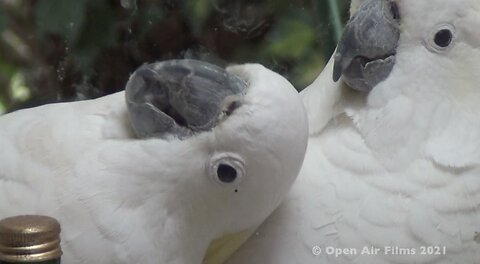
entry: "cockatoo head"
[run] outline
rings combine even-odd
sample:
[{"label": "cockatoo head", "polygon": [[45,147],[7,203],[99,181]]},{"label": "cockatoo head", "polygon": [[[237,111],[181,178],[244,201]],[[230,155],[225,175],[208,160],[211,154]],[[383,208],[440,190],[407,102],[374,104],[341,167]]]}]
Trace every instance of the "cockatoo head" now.
[{"label": "cockatoo head", "polygon": [[441,0],[425,1],[403,0],[353,0],[351,6],[352,17],[346,26],[335,57],[336,64],[334,74],[336,80],[343,74],[343,80],[353,88],[358,90],[369,91],[388,78],[394,78],[398,74],[410,74],[410,81],[415,77],[422,81],[427,78],[432,80],[431,86],[437,87],[439,91],[446,92],[443,88],[454,84],[461,86],[451,90],[451,94],[457,94],[461,88],[467,89],[464,80],[480,79],[477,68],[480,54],[480,38],[477,32],[480,25],[480,2],[472,0],[449,1]]},{"label": "cockatoo head", "polygon": [[258,64],[250,64],[230,67],[225,70],[214,65],[192,60],[175,60],[143,66],[132,75],[127,85],[126,96],[131,122],[138,138],[148,141],[160,141],[171,146],[170,154],[171,164],[158,169],[159,174],[175,170],[176,177],[168,200],[180,217],[179,222],[185,221],[189,226],[191,239],[203,238],[212,239],[257,227],[279,204],[293,183],[300,169],[306,149],[308,131],[305,111],[297,92],[286,79]]},{"label": "cockatoo head", "polygon": [[[352,2],[352,17],[346,26],[335,56],[334,80],[341,78],[353,89],[368,92],[364,114],[357,111],[355,115],[356,123],[367,136],[372,138],[381,135],[383,140],[366,138],[367,144],[385,150],[385,144],[402,146],[405,150],[403,154],[404,158],[417,156],[412,152],[425,154],[440,164],[447,166],[464,166],[471,165],[478,155],[477,150],[464,147],[471,144],[475,145],[480,135],[478,116],[478,105],[480,105],[480,90],[478,84],[480,80],[480,36],[478,32],[480,25],[480,2],[475,0],[448,1],[444,0],[421,1],[415,0],[364,0]],[[390,152],[400,153],[399,148],[390,147]]]}]

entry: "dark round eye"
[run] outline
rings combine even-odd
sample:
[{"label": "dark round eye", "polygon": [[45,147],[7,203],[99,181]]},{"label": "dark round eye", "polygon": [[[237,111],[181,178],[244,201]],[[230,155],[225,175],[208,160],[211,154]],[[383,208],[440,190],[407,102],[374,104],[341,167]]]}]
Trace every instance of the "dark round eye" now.
[{"label": "dark round eye", "polygon": [[452,43],[453,37],[453,33],[448,29],[442,29],[435,34],[434,41],[436,45],[442,48],[446,48],[447,47]]},{"label": "dark round eye", "polygon": [[390,11],[394,20],[399,20],[400,18],[400,14],[399,9],[397,3],[396,3],[392,1],[391,3],[390,1]]},{"label": "dark round eye", "polygon": [[237,177],[237,171],[232,166],[225,164],[220,164],[217,169],[217,176],[220,181],[224,183],[231,183],[235,181]]}]

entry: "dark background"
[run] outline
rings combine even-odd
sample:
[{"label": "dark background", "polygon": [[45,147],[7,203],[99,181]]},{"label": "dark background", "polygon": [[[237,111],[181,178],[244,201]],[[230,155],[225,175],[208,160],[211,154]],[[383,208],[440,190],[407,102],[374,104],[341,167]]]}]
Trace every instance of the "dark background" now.
[{"label": "dark background", "polygon": [[0,0],[0,113],[53,102],[80,100],[94,98],[122,90],[130,74],[142,63],[179,58],[201,59],[222,66],[236,63],[257,62],[285,76],[300,90],[312,82],[321,70],[333,51],[347,15],[348,0],[159,0]]}]

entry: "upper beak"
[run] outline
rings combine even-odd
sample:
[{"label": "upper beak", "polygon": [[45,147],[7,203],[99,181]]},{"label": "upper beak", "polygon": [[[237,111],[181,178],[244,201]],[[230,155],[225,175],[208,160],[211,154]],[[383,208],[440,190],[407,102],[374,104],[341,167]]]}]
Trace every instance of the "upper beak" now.
[{"label": "upper beak", "polygon": [[354,15],[347,24],[338,46],[334,59],[335,61],[334,66],[333,77],[334,81],[338,81],[342,75],[345,82],[354,89],[362,91],[369,91],[380,82],[387,78],[393,67],[400,34],[399,29],[400,15],[398,6],[394,0],[365,0]]},{"label": "upper beak", "polygon": [[137,136],[141,138],[174,136],[182,138],[189,136],[197,132],[209,130],[216,126],[221,120],[241,105],[241,101],[247,89],[247,84],[238,77],[212,64],[194,60],[172,60],[142,66],[132,74],[126,88],[126,98],[131,124]]}]

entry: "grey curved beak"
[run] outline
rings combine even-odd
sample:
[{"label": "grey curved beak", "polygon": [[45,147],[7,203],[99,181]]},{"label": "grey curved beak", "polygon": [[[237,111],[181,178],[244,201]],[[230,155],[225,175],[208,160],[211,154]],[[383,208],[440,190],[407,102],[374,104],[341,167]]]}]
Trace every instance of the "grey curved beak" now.
[{"label": "grey curved beak", "polygon": [[335,82],[339,80],[343,74],[343,79],[348,85],[354,89],[368,92],[380,82],[387,78],[393,68],[395,61],[395,55],[400,35],[399,29],[400,17],[398,6],[394,0],[366,0],[359,8],[357,12],[350,20],[347,24],[337,48],[334,65],[333,78]]},{"label": "grey curved beak", "polygon": [[126,99],[130,120],[137,137],[142,138],[156,137],[163,138],[171,136],[182,138],[188,137],[198,132],[212,130],[222,119],[227,117],[237,108],[241,106],[242,99],[247,89],[247,84],[238,77],[215,65],[195,60],[172,60],[142,66],[132,74],[126,88]]}]

